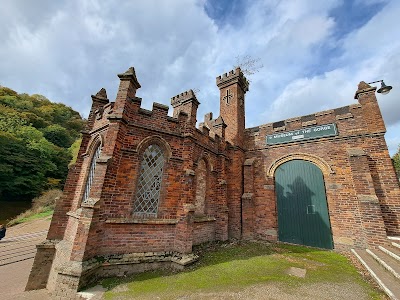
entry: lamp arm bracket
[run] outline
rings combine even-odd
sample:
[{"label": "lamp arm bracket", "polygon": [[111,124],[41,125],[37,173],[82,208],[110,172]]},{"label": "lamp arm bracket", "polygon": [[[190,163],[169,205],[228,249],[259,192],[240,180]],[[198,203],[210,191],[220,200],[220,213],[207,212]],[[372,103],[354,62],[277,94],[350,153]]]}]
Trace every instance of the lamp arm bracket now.
[{"label": "lamp arm bracket", "polygon": [[381,82],[383,82],[383,80],[379,80],[375,81],[367,83],[367,84],[371,84]]}]

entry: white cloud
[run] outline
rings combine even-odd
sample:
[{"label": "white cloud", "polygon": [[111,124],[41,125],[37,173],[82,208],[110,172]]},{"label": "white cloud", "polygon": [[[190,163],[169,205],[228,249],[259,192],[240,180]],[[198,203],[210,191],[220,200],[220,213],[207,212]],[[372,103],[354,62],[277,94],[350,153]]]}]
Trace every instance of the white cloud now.
[{"label": "white cloud", "polygon": [[[334,38],[335,21],[329,16],[330,10],[341,5],[342,1],[335,0],[249,1],[246,10],[234,18],[241,18],[239,23],[231,22],[221,27],[207,16],[203,7],[205,0],[148,1],[82,0],[60,1],[39,0],[32,2],[17,0],[4,0],[0,12],[0,33],[3,41],[0,45],[0,63],[0,84],[11,87],[19,92],[40,93],[55,101],[61,101],[87,115],[90,105],[90,95],[96,93],[102,86],[107,89],[110,100],[114,100],[119,82],[116,75],[134,65],[141,87],[137,95],[143,98],[143,107],[150,108],[153,101],[169,104],[169,98],[189,88],[198,88],[200,105],[198,119],[202,120],[204,113],[211,111],[218,115],[218,90],[215,84],[215,77],[233,68],[236,55],[248,54],[256,58],[261,58],[264,68],[253,77],[246,103],[247,126],[252,126],[350,104],[354,102],[353,96],[359,81],[385,79],[387,84],[394,85],[393,92],[385,97],[378,97],[390,132],[399,121],[399,88],[400,42],[395,39],[400,9],[399,1],[393,0],[364,26],[345,37]],[[332,62],[332,56],[323,57],[323,47],[337,47],[342,55]]]},{"label": "white cloud", "polygon": [[[398,71],[400,66],[400,52],[399,41],[394,38],[397,34],[397,20],[400,9],[399,2],[393,1],[389,6],[381,11],[362,27],[348,35],[344,40],[338,40],[338,46],[343,53],[334,64],[341,67],[334,67],[314,76],[292,76],[270,105],[266,105],[265,111],[262,115],[265,119],[275,121],[311,113],[326,109],[347,105],[355,102],[353,96],[359,81],[373,81],[385,78],[386,83],[395,86],[391,93],[385,96],[377,95],[380,104],[383,116],[388,127],[388,136],[391,136],[390,150],[393,154],[394,140],[398,141],[399,131],[393,132],[400,124],[400,106],[398,102],[400,98],[400,92],[399,88],[400,76]],[[325,35],[321,43],[332,43],[331,36]],[[312,49],[305,49],[307,55],[311,54]],[[285,71],[290,70],[294,67],[285,67]],[[306,62],[302,69],[309,67]],[[304,63],[304,59],[299,63]]]}]

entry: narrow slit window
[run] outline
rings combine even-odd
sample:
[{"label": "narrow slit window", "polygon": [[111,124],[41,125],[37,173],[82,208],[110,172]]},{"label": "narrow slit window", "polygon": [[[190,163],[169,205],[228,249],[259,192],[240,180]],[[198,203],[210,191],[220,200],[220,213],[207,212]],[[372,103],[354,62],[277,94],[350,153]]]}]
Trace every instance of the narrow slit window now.
[{"label": "narrow slit window", "polygon": [[158,210],[163,170],[165,158],[161,149],[158,145],[153,144],[146,149],[143,155],[140,171],[140,175],[137,188],[136,199],[134,205],[134,213],[148,215],[156,215]]},{"label": "narrow slit window", "polygon": [[95,153],[94,155],[93,155],[86,184],[83,197],[82,200],[84,202],[88,199],[89,195],[92,185],[95,173],[96,163],[100,155],[101,149],[100,145],[96,148]]}]

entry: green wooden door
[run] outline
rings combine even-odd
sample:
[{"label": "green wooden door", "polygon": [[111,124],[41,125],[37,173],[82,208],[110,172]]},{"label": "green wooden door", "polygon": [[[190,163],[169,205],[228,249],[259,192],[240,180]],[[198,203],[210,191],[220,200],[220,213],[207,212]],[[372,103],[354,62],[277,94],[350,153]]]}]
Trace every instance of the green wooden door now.
[{"label": "green wooden door", "polygon": [[320,169],[315,165],[309,162],[301,160],[293,160],[280,165],[275,173],[275,180],[277,199],[278,221],[278,232],[280,241],[317,247],[331,249],[333,248],[332,236],[326,198],[323,175]]}]

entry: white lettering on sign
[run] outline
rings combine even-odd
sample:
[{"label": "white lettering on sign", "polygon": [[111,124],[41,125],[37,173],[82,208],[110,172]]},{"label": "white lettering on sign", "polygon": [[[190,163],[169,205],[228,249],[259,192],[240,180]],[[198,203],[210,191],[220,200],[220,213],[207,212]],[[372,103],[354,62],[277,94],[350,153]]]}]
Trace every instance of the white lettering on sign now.
[{"label": "white lettering on sign", "polygon": [[305,140],[326,137],[339,135],[336,128],[336,124],[332,123],[330,124],[326,124],[313,127],[299,129],[287,132],[275,133],[266,137],[267,144],[275,144],[288,143],[286,142]]},{"label": "white lettering on sign", "polygon": [[324,125],[326,126],[317,127],[313,129],[314,132],[321,131],[329,130],[332,128],[328,125]]},{"label": "white lettering on sign", "polygon": [[293,140],[301,139],[304,138],[304,135],[295,135],[297,136],[293,136],[292,139]]}]

